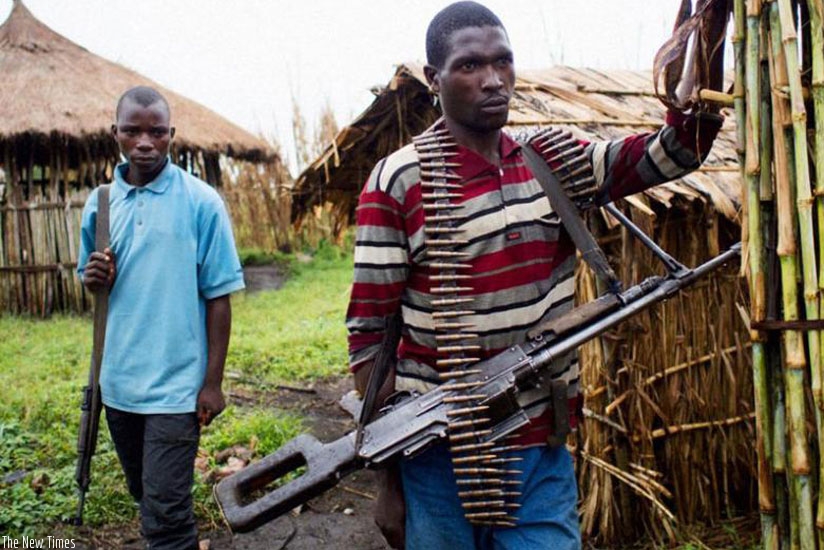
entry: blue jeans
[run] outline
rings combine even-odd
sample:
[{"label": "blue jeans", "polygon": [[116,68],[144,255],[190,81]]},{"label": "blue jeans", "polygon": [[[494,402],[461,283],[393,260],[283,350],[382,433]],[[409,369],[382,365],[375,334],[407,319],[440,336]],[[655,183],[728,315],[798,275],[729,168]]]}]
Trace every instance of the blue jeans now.
[{"label": "blue jeans", "polygon": [[465,519],[452,468],[450,451],[445,444],[439,444],[416,457],[400,462],[406,508],[406,550],[466,550],[470,549],[531,550],[545,549],[560,550],[580,550],[581,543],[577,509],[577,487],[570,455],[564,446],[554,447],[543,446],[524,449],[510,454],[524,459],[512,467],[523,472],[517,477],[523,482],[519,489],[523,494],[515,501],[522,505],[514,514],[518,519],[517,526],[513,528],[474,526]]},{"label": "blue jeans", "polygon": [[196,550],[199,546],[191,492],[193,483],[194,463],[199,441],[199,426],[195,413],[142,415],[106,407],[106,419],[131,495],[140,506],[141,518],[141,531],[150,550]]}]

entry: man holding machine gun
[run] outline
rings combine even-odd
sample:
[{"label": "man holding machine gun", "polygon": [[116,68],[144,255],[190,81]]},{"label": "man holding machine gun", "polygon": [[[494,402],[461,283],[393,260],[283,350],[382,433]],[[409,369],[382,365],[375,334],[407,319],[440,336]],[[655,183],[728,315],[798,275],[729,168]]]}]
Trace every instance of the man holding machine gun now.
[{"label": "man holding machine gun", "polygon": [[[378,403],[394,390],[425,392],[446,381],[458,384],[475,363],[525,340],[529,329],[569,311],[573,306],[575,246],[525,160],[524,147],[532,147],[553,170],[566,194],[581,209],[608,202],[682,176],[700,166],[722,124],[721,116],[698,107],[686,113],[670,110],[661,130],[604,143],[583,143],[562,130],[545,130],[523,146],[503,132],[515,83],[513,53],[503,23],[488,9],[474,2],[457,2],[440,11],[428,25],[426,79],[442,108],[443,118],[408,145],[378,163],[365,184],[358,205],[354,281],[347,317],[351,368],[357,389],[363,394],[394,315],[401,313],[402,325],[396,360],[387,376],[369,384],[382,385]],[[576,356],[563,357],[562,374],[545,387],[520,393],[519,402],[530,416],[530,423],[501,445],[474,444],[484,425],[483,410],[469,410],[450,426],[449,439],[383,473],[375,520],[394,548],[425,549],[488,548],[525,549],[576,549],[581,547],[576,507],[577,491],[571,458],[563,443],[567,432],[579,423],[582,400]]]},{"label": "man holding machine gun", "polygon": [[94,251],[98,190],[93,191],[84,207],[78,271],[86,287],[93,291],[110,290],[109,305],[100,387],[109,427],[132,497],[140,504],[142,534],[151,549],[198,549],[198,542],[191,495],[195,459],[201,426],[209,424],[225,407],[221,386],[231,324],[230,294],[245,287],[226,208],[216,190],[173,164],[168,154],[174,133],[167,101],[154,88],[138,87],[127,91],[119,100],[112,132],[127,162],[116,167],[110,194],[110,249]]}]

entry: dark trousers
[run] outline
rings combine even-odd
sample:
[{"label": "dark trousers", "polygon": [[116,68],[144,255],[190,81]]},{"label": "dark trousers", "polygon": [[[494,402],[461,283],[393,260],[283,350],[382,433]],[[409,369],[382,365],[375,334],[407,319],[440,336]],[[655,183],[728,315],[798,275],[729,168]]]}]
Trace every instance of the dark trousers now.
[{"label": "dark trousers", "polygon": [[147,415],[130,413],[106,407],[106,420],[131,494],[140,506],[142,534],[151,550],[193,550],[198,548],[197,531],[194,515],[191,491],[193,486],[194,464],[199,442],[199,425],[195,414],[161,414]]}]

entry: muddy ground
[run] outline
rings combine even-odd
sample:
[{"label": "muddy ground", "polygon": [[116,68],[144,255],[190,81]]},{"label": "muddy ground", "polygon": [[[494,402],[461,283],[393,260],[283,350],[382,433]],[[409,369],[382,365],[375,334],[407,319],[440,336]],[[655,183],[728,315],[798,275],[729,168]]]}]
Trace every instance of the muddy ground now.
[{"label": "muddy ground", "polygon": [[[320,548],[328,550],[382,550],[386,547],[372,518],[375,490],[371,472],[362,471],[349,475],[336,487],[309,502],[300,509],[275,520],[250,533],[233,535],[225,528],[210,531],[207,526],[201,526],[201,541],[210,541],[201,547],[213,550],[314,550]],[[346,377],[337,377],[324,380],[307,387],[280,387],[261,392],[245,386],[234,386],[229,393],[229,400],[240,405],[254,400],[275,408],[286,410],[303,416],[308,430],[322,441],[327,442],[343,435],[355,427],[354,422],[338,403],[342,395],[351,389],[351,381]],[[136,520],[130,524],[93,530],[81,528],[83,543],[77,548],[86,549],[125,548],[131,550],[143,549]]]},{"label": "muddy ground", "polygon": [[[211,548],[217,550],[274,550],[287,548],[291,550],[311,550],[319,548],[334,550],[354,549],[377,550],[387,548],[372,518],[375,491],[371,472],[359,471],[343,479],[339,485],[307,503],[301,510],[279,518],[248,534],[211,533]],[[281,388],[270,396],[272,405],[304,416],[308,430],[323,442],[332,441],[355,428],[354,420],[337,404],[342,395],[351,390],[351,380],[345,377],[328,379],[313,385],[310,392]],[[244,399],[241,393],[235,393],[230,399]]]}]

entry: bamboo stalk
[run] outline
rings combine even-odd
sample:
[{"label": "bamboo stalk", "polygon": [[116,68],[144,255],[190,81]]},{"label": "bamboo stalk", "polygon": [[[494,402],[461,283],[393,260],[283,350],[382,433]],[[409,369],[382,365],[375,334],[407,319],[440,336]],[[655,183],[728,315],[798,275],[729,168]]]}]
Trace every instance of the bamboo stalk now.
[{"label": "bamboo stalk", "polygon": [[[824,0],[807,0],[810,18],[811,60],[811,93],[813,102],[815,130],[814,153],[816,209],[818,226],[818,253],[819,257],[818,272],[819,298],[824,292]],[[821,333],[820,346],[824,350],[824,333]],[[822,303],[820,314],[824,316],[824,303]]]},{"label": "bamboo stalk", "polygon": [[[761,205],[760,201],[761,143],[761,53],[760,49],[761,1],[752,0],[745,6],[744,0],[736,0],[734,7],[735,33],[733,40],[735,51],[735,103],[738,126],[739,156],[745,193],[746,218],[743,228],[746,235],[746,264],[748,268],[752,320],[764,320],[766,308],[766,275],[764,271],[763,246],[761,235]],[[758,494],[763,548],[778,550],[779,545],[771,461],[772,455],[769,386],[764,349],[764,335],[751,330],[754,403],[756,426],[756,452],[758,483]]]},{"label": "bamboo stalk", "polygon": [[[814,320],[819,318],[818,280],[813,219],[813,201],[811,189],[808,157],[807,128],[807,114],[801,88],[801,69],[798,65],[798,47],[792,6],[790,0],[778,0],[778,7],[789,85],[794,144],[794,168],[799,238],[801,246],[801,255],[805,312],[807,319]],[[815,405],[815,414],[819,448],[823,444],[821,411],[824,406],[824,395],[822,395],[821,332],[809,331],[807,335],[812,392]],[[824,492],[819,491],[816,521],[819,537],[824,537]],[[819,461],[819,479],[824,479],[824,461]]]},{"label": "bamboo stalk", "polygon": [[[797,331],[784,331],[783,336],[786,395],[790,459],[790,512],[791,542],[803,550],[814,550],[817,545],[813,525],[811,459],[807,438],[804,376],[807,364],[802,335]],[[780,126],[775,133],[776,191],[779,236],[777,251],[781,268],[782,300],[785,320],[799,320],[796,282],[798,274],[796,223],[797,218],[796,189],[791,183],[800,175],[790,173],[795,168],[792,139],[783,139],[785,129],[794,124],[796,105],[791,106],[794,114],[790,115],[786,99],[774,94],[774,118]],[[794,33],[782,24],[788,4],[780,0],[770,6],[771,44],[774,64],[773,85],[781,87],[793,73],[789,68],[797,66],[797,52],[786,45],[794,43]]]},{"label": "bamboo stalk", "polygon": [[[819,319],[818,294],[818,279],[813,226],[813,200],[811,192],[806,122],[807,118],[806,108],[801,93],[801,70],[798,64],[798,48],[793,16],[793,9],[790,0],[778,0],[778,6],[790,92],[791,110],[794,144],[795,186],[799,227],[798,239],[801,245],[801,255],[806,319]],[[810,331],[808,341],[813,395],[816,403],[821,409],[822,399],[822,387],[821,364],[819,348],[819,334]]]},{"label": "bamboo stalk", "polygon": [[[761,0],[750,0],[747,5],[746,18],[745,55],[744,63],[745,71],[746,123],[745,173],[749,176],[757,176],[760,170],[760,115],[760,89],[761,83],[760,58],[760,36]],[[763,306],[763,289],[755,286],[754,290],[760,293],[760,301]],[[752,209],[748,207],[748,215],[754,215]],[[755,299],[752,305],[755,309]],[[754,238],[751,233],[750,238]],[[753,316],[759,319],[757,315]]]}]

